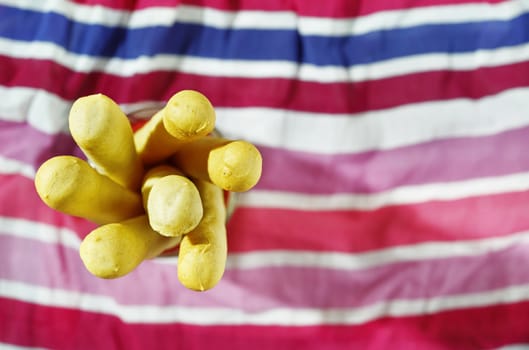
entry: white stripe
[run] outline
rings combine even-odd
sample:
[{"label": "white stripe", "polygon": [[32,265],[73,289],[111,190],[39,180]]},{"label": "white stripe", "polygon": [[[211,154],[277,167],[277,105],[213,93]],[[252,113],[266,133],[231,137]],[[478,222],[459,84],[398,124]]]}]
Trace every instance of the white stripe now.
[{"label": "white stripe", "polygon": [[66,228],[28,220],[15,218],[5,217],[0,217],[0,235],[6,235],[13,236],[24,239],[29,239],[51,244],[58,244],[78,251],[81,241],[75,232]]},{"label": "white stripe", "polygon": [[529,117],[523,111],[529,108],[529,88],[520,88],[506,91],[499,94],[475,100],[458,99],[410,104],[393,108],[350,115],[332,115],[326,116],[322,114],[255,108],[235,109],[218,109],[218,129],[228,137],[246,139],[260,145],[321,154],[351,153],[375,150],[384,150],[447,138],[485,136],[529,125]]},{"label": "white stripe", "polygon": [[0,342],[0,350],[43,350],[46,348],[36,347],[32,347],[16,345],[4,343]]},{"label": "white stripe", "polygon": [[349,35],[360,35],[376,31],[410,27],[431,24],[445,24],[487,21],[505,21],[510,20],[527,12],[529,8],[529,0],[516,0],[494,4],[482,3],[471,3],[456,5],[433,6],[383,11],[354,18],[333,18],[300,16],[292,11],[272,11],[244,10],[235,12],[220,10],[212,8],[181,5],[174,7],[153,7],[133,11],[117,10],[105,7],[76,4],[62,0],[49,0],[45,2],[37,2],[30,0],[1,0],[4,5],[41,12],[55,12],[77,22],[135,29],[156,26],[170,26],[176,22],[197,24],[224,29],[263,29],[296,30],[303,35],[340,36]]},{"label": "white stripe", "polygon": [[518,63],[529,59],[529,44],[520,45],[488,50],[478,50],[466,53],[451,54],[445,53],[433,53],[401,57],[367,64],[359,64],[348,67],[342,66],[317,66],[310,64],[298,64],[290,61],[258,60],[230,60],[161,54],[152,56],[142,56],[130,59],[112,58],[103,58],[72,53],[53,43],[41,42],[23,42],[0,38],[0,54],[14,58],[51,60],[79,73],[102,72],[122,77],[162,70],[209,76],[253,78],[282,78],[325,83],[342,82],[359,82],[430,71],[443,70],[458,71]]},{"label": "white stripe", "polygon": [[[284,251],[280,250],[266,251],[257,251],[249,253],[230,253],[227,264],[227,269],[247,270],[271,267],[294,267],[345,270],[349,271],[366,269],[398,263],[414,261],[425,261],[433,259],[446,259],[460,257],[472,257],[506,249],[512,246],[529,244],[529,230],[504,236],[473,240],[448,242],[428,242],[387,248],[361,253],[316,252],[308,251]],[[172,256],[155,259],[159,263],[169,263],[174,267],[178,260]]]},{"label": "white stripe", "polygon": [[13,122],[26,122],[38,130],[51,134],[62,132],[68,132],[68,114],[72,103],[44,90],[22,87],[5,87],[0,85],[0,99],[4,102],[0,104],[0,119]]},{"label": "white stripe", "polygon": [[442,201],[455,200],[478,196],[494,195],[509,192],[529,191],[529,173],[518,173],[493,177],[487,177],[443,183],[433,183],[398,187],[387,191],[368,194],[355,194],[349,193],[341,194],[322,194],[320,195],[255,189],[238,195],[236,205],[242,207],[275,208],[314,211],[337,210],[372,210],[392,205],[400,205],[418,203],[430,201]]},{"label": "white stripe", "polygon": [[[230,253],[228,257],[227,268],[231,270],[248,270],[272,267],[295,267],[346,270],[360,270],[403,262],[478,256],[495,251],[503,250],[516,245],[525,245],[529,243],[529,231],[523,231],[504,236],[451,242],[427,242],[393,247],[358,253],[295,251],[276,250],[268,251],[258,251],[242,253]],[[23,239],[30,239],[53,245],[57,244],[78,251],[81,241],[77,234],[68,229],[28,220],[5,217],[0,217],[0,235],[11,236]],[[177,257],[161,257],[154,260],[158,263],[176,265]]]},{"label": "white stripe", "polygon": [[[15,122],[26,122],[36,129],[49,134],[64,133],[69,133],[68,122],[68,115],[73,101],[67,100],[45,90],[25,87],[7,87],[0,85],[0,97],[5,102],[0,105],[0,120]],[[131,112],[160,105],[161,101],[144,101],[138,103],[123,105],[121,106],[125,113]]]},{"label": "white stripe", "polygon": [[266,325],[307,326],[325,324],[346,324],[350,325],[361,324],[384,317],[400,317],[429,314],[463,308],[480,307],[525,301],[529,299],[529,285],[520,285],[483,292],[423,299],[386,301],[355,308],[278,308],[248,312],[235,308],[196,307],[140,305],[123,305],[106,296],[49,288],[18,282],[0,279],[0,296],[6,298],[53,307],[69,308],[115,316],[127,323],[144,323],[158,324],[179,322],[198,325]]},{"label": "white stripe", "polygon": [[331,36],[360,35],[376,31],[398,29],[424,25],[432,25],[479,22],[484,21],[507,21],[524,14],[529,10],[529,0],[520,0],[494,4],[486,3],[472,3],[453,5],[430,6],[421,8],[409,8],[402,10],[391,10],[378,12],[353,19],[324,19],[307,17],[299,19],[298,29],[304,35],[320,35]]},{"label": "white stripe", "polygon": [[33,166],[20,161],[2,156],[0,156],[0,174],[8,174],[21,175],[30,179],[33,180],[36,172]]},{"label": "white stripe", "polygon": [[[459,137],[472,137],[493,135],[504,131],[529,126],[529,119],[523,111],[528,109],[529,97],[529,88],[517,88],[477,100],[459,99],[411,104],[388,109],[349,115],[331,115],[275,109],[259,108],[217,108],[217,128],[225,137],[245,139],[258,145],[322,154],[351,153],[375,150],[386,150],[435,140]],[[35,128],[47,133],[67,132],[67,115],[71,104],[50,93],[30,88],[8,88],[0,86],[0,99],[6,103],[0,105],[0,118],[9,121],[26,121]],[[142,106],[138,104],[122,106],[126,113]]]}]

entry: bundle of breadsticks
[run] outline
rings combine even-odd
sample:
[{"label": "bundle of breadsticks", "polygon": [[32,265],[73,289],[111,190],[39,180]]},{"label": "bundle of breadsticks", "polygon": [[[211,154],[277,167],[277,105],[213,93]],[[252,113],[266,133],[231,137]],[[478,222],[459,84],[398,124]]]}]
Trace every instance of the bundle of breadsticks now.
[{"label": "bundle of breadsticks", "polygon": [[257,183],[261,175],[262,157],[254,145],[241,140],[231,140],[213,135],[216,120],[215,111],[209,100],[198,91],[184,90],[175,94],[166,105],[134,133],[128,118],[113,100],[101,94],[82,97],[73,103],[69,116],[69,127],[74,140],[87,157],[87,161],[70,155],[53,157],[42,164],[35,175],[35,186],[40,197],[49,207],[67,214],[87,219],[99,225],[85,237],[80,246],[80,256],[89,273],[102,278],[117,278],[130,273],[143,261],[157,256],[170,249],[176,249],[178,254],[177,271],[179,281],[187,288],[200,291],[211,289],[218,283],[224,272],[227,254],[225,193],[247,191]]}]

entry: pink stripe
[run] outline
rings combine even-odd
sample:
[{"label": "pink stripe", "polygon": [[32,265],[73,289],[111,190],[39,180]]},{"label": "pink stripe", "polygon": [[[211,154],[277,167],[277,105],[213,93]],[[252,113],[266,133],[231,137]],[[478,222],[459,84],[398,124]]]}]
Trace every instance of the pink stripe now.
[{"label": "pink stripe", "polygon": [[58,155],[74,155],[84,158],[84,156],[70,135],[62,133],[52,135],[42,132],[23,122],[11,122],[0,119],[0,155],[12,159],[18,160],[30,165],[37,169],[43,162],[52,157]]},{"label": "pink stripe", "polygon": [[[524,191],[487,196],[475,197],[452,201],[435,201],[410,205],[393,206],[371,211],[301,211],[280,209],[238,208],[228,223],[228,236],[230,252],[243,252],[265,250],[298,250],[352,252],[362,252],[404,245],[436,241],[445,242],[503,236],[529,229],[529,218],[526,214],[529,201],[529,191]],[[14,217],[69,228],[82,238],[96,226],[86,221],[58,213],[45,206],[37,195],[32,180],[16,175],[1,175],[0,180],[2,187],[0,194],[0,203],[10,203],[0,207],[0,216]]]},{"label": "pink stripe", "polygon": [[[352,154],[322,155],[262,146],[258,146],[263,156],[263,174],[256,188],[261,189],[316,194],[339,193],[374,193],[402,186],[465,180],[474,178],[505,175],[529,170],[529,152],[520,152],[520,145],[524,144],[529,137],[529,126],[501,133],[491,136],[431,141],[425,143],[383,151],[374,151]],[[0,155],[32,165],[36,169],[46,160],[56,155],[69,154],[84,157],[69,135],[62,134],[50,135],[36,130],[27,124],[0,121]]]},{"label": "pink stripe", "polygon": [[[154,1],[146,0],[133,1],[123,0],[75,0],[75,2],[92,5],[101,5],[112,8],[130,10],[159,6],[168,7],[174,7],[180,5],[189,5],[214,8],[231,11],[250,10],[277,11],[292,11],[300,15],[308,16],[331,17],[341,18],[346,17],[355,17],[381,11],[407,9],[421,7],[445,5],[454,5],[472,3],[467,0],[421,0],[420,2],[412,0],[395,0],[390,2],[382,0],[373,0],[365,2],[356,2],[352,3],[346,0],[337,1],[339,0],[321,2],[297,0],[292,1],[272,0],[267,1],[251,0],[236,1],[222,0],[209,0],[205,1],[197,0],[158,0]],[[478,2],[493,3],[503,2],[501,0],[493,0],[483,1]]]},{"label": "pink stripe", "polygon": [[298,152],[261,146],[260,150],[263,156],[263,174],[256,188],[271,190],[319,194],[342,193],[374,193],[398,187],[429,183],[457,181],[481,177],[498,176],[529,170],[529,152],[522,152],[521,147],[529,138],[529,126],[485,137],[456,138],[432,141],[410,146],[383,151],[372,151],[354,154],[319,155],[303,152]]},{"label": "pink stripe", "polygon": [[[9,74],[0,75],[0,85],[33,87],[46,90],[68,100],[73,100],[81,96],[100,92],[106,94],[120,103],[131,103],[141,101],[167,101],[175,91],[186,89],[195,89],[204,93],[216,107],[251,107],[258,106],[333,114],[337,113],[348,114],[394,107],[401,105],[420,102],[458,98],[467,98],[474,99],[495,94],[511,88],[529,86],[529,65],[525,62],[495,67],[481,68],[468,71],[434,71],[404,75],[383,79],[354,83],[320,83],[278,78],[253,78],[213,77],[183,73],[176,70],[170,71],[160,71],[123,77],[110,74],[96,73],[81,73],[73,71],[50,60],[16,59],[0,55],[0,66],[8,67]],[[58,85],[51,75],[61,77],[63,83]]]},{"label": "pink stripe", "polygon": [[187,290],[178,283],[175,265],[145,262],[133,273],[123,278],[112,281],[97,279],[84,270],[76,250],[62,246],[0,234],[0,254],[5,257],[0,269],[1,278],[57,289],[62,289],[109,296],[121,304],[168,305],[239,308],[251,312],[261,311],[279,307],[302,308],[330,308],[359,307],[389,300],[404,299],[408,300],[480,292],[529,282],[529,270],[520,268],[529,264],[529,245],[521,244],[473,257],[460,257],[396,263],[362,270],[316,268],[306,267],[272,267],[236,270],[227,270],[221,282],[213,289],[204,294]]}]

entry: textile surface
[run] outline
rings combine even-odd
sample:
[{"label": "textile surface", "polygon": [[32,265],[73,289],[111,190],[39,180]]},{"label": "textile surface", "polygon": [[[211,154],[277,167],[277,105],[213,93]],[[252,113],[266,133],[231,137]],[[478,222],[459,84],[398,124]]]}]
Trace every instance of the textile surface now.
[{"label": "textile surface", "polygon": [[[523,347],[529,340],[529,1],[392,0],[267,1],[245,0],[77,0],[0,0],[0,348],[97,349],[472,349]],[[263,175],[256,188],[238,196],[236,209],[227,225],[229,254],[225,276],[215,288],[202,294],[185,289],[177,280],[175,258],[150,259],[126,277],[103,281],[87,273],[78,255],[80,241],[95,225],[51,210],[38,198],[32,182],[37,168],[49,157],[62,154],[82,155],[68,133],[67,116],[74,99],[98,92],[113,98],[127,113],[163,102],[182,89],[195,89],[205,94],[216,108],[218,130],[227,137],[253,142],[263,154]]]}]

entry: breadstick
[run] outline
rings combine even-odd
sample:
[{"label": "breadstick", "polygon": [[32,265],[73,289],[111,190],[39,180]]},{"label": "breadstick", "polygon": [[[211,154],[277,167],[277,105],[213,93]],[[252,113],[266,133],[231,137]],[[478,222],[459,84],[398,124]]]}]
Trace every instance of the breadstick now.
[{"label": "breadstick", "polygon": [[132,129],[126,116],[115,102],[103,94],[94,94],[77,99],[72,106],[69,116],[69,127],[73,138],[88,158],[92,161],[99,172],[106,175],[119,184],[136,191],[140,186],[143,174],[143,167],[135,149]]},{"label": "breadstick", "polygon": [[134,140],[136,149],[142,160],[146,164],[153,164],[163,160],[171,155],[183,144],[211,133],[214,128],[216,119],[215,112],[211,104],[206,97],[198,92],[191,90],[183,90],[174,95],[168,102],[164,108],[157,113],[141,128],[134,135]]},{"label": "breadstick", "polygon": [[215,111],[209,100],[202,94],[197,91],[191,90],[182,90],[171,97],[164,109],[163,122],[166,129],[172,136],[180,140],[190,141],[209,134],[214,130],[216,119]]},{"label": "breadstick", "polygon": [[213,288],[220,280],[224,272],[227,256],[227,245],[225,221],[226,216],[226,212],[223,199],[223,191],[218,187],[206,181],[197,180],[196,184],[202,199],[204,210],[204,215],[199,225],[192,231],[183,237],[180,244],[177,269],[179,281],[186,287],[193,290],[202,291]]},{"label": "breadstick", "polygon": [[172,238],[163,237],[151,229],[146,215],[142,215],[119,223],[113,223],[98,227],[85,237],[80,246],[80,256],[85,266],[89,272],[98,277],[110,279],[124,276],[132,271],[143,261],[157,256],[164,251],[177,245],[180,241],[180,237]]},{"label": "breadstick", "polygon": [[188,179],[181,175],[180,171],[165,165],[163,165],[152,169],[146,174],[142,189],[144,205],[148,214],[151,227],[162,235],[173,237],[187,233],[196,227],[202,218],[203,210],[200,195],[195,185]]},{"label": "breadstick", "polygon": [[41,165],[35,176],[35,185],[40,198],[50,207],[67,214],[85,218],[96,223],[102,224],[121,221],[144,213],[140,195],[122,187],[105,176],[100,174],[86,162],[73,156],[58,156],[48,160]]},{"label": "breadstick", "polygon": [[223,189],[228,191],[241,192],[251,189],[258,181],[261,175],[262,167],[262,158],[256,147],[245,141],[232,141],[217,137],[204,137],[195,141],[182,146],[180,150],[174,156],[173,160],[178,167],[185,173],[190,176],[198,179],[210,181]]}]

